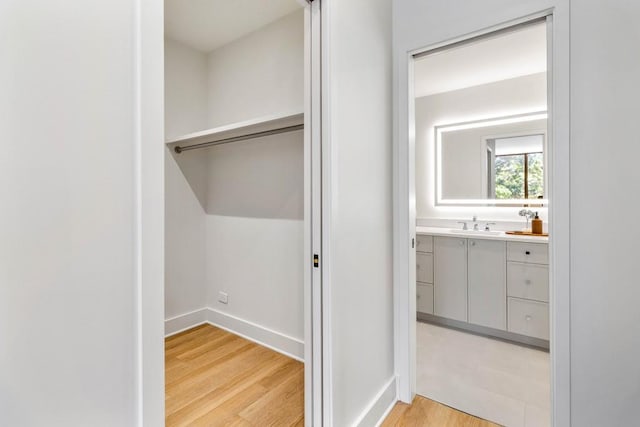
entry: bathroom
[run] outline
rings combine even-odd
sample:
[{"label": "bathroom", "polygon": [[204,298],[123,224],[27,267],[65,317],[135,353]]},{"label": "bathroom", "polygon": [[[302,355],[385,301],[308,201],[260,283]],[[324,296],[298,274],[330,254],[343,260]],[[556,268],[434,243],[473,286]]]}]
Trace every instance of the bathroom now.
[{"label": "bathroom", "polygon": [[550,420],[549,295],[549,167],[549,122],[548,23],[544,16],[525,22],[413,55],[413,120],[415,132],[414,170],[415,230],[416,394],[500,425],[517,426],[546,426]]}]

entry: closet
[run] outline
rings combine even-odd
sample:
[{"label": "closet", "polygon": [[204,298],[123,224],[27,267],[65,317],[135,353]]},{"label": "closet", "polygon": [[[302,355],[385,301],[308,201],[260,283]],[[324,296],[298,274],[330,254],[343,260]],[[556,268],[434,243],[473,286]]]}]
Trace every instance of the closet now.
[{"label": "closet", "polygon": [[205,322],[300,361],[304,358],[304,233],[305,227],[304,112],[305,29],[303,4],[296,0],[233,0],[203,0],[190,2],[165,0],[165,13],[165,330],[167,337]]}]

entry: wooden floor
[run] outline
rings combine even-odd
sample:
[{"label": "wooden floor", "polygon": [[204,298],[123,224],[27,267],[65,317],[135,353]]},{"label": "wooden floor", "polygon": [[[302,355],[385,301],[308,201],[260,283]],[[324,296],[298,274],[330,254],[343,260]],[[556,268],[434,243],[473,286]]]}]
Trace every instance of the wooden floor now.
[{"label": "wooden floor", "polygon": [[[202,325],[165,339],[166,417],[166,426],[245,426],[302,427],[304,423],[304,377],[303,364],[274,351],[210,325]],[[382,425],[386,427],[412,426],[417,427],[493,427],[497,425],[418,396],[411,405],[397,403]]]},{"label": "wooden floor", "polygon": [[411,405],[398,402],[384,422],[381,427],[399,427],[403,426],[420,427],[495,427],[498,425],[459,411],[426,398],[417,395]]},{"label": "wooden floor", "polygon": [[304,379],[303,364],[281,354],[209,325],[203,325],[165,339],[166,411],[166,426],[283,426],[304,426]]}]

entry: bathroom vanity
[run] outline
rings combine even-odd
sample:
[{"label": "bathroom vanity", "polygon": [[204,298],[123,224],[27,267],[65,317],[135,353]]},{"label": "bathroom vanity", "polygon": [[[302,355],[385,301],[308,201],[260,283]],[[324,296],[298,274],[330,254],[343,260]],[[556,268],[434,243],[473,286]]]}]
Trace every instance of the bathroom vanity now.
[{"label": "bathroom vanity", "polygon": [[495,231],[454,230],[431,227],[416,227],[416,271],[417,315],[419,320],[463,329],[482,334],[545,348],[549,347],[549,305],[548,237],[510,235]]}]

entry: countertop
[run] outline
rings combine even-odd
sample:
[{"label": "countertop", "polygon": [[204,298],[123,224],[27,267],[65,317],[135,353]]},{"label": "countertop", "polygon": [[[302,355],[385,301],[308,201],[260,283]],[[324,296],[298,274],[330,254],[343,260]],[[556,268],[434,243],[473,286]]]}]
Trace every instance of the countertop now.
[{"label": "countertop", "polygon": [[[473,231],[473,230],[454,232],[451,228],[432,227],[416,226],[416,234],[453,237],[482,239],[534,243],[548,243],[548,237],[544,236],[531,236],[513,235],[507,234],[503,231],[499,231],[498,234],[489,234],[483,231]],[[497,231],[491,231],[494,233]]]}]

